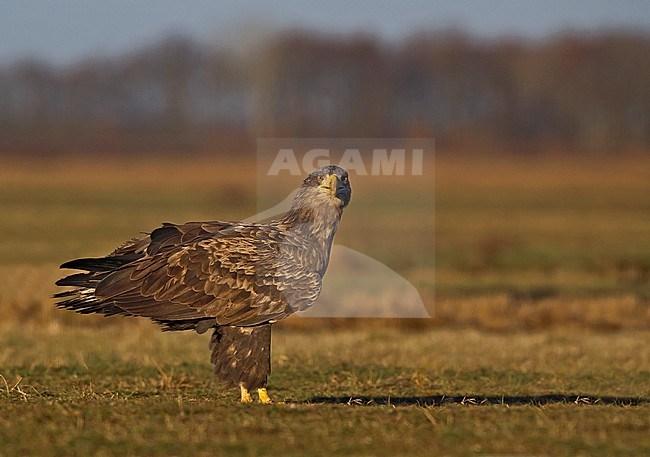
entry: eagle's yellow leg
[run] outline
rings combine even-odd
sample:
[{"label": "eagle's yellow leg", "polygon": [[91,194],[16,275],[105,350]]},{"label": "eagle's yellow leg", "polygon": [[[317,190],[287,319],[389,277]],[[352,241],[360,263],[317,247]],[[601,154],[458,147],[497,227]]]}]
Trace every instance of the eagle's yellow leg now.
[{"label": "eagle's yellow leg", "polygon": [[268,404],[272,403],[272,401],[267,392],[266,388],[258,388],[258,392],[259,400],[261,403]]},{"label": "eagle's yellow leg", "polygon": [[243,403],[250,403],[252,402],[252,398],[248,389],[242,385],[240,385],[241,397],[240,401]]}]

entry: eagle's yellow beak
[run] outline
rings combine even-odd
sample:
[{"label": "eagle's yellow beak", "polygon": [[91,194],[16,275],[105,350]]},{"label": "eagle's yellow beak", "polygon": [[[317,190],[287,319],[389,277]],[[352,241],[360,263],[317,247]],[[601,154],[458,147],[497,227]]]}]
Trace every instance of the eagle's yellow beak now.
[{"label": "eagle's yellow beak", "polygon": [[324,177],[323,181],[319,184],[319,188],[326,192],[332,196],[336,195],[337,187],[337,176],[333,174],[332,175],[328,175]]}]

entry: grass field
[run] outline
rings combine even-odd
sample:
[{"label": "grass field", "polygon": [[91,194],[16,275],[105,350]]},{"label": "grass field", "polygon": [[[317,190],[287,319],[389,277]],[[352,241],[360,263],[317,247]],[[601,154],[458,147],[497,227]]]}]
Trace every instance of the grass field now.
[{"label": "grass field", "polygon": [[650,453],[650,364],[648,331],[601,334],[562,331],[512,335],[488,334],[472,330],[427,330],[406,332],[394,329],[317,331],[303,332],[282,328],[274,334],[273,371],[268,388],[276,401],[286,402],[270,406],[238,404],[237,392],[222,390],[211,377],[206,338],[191,334],[160,334],[149,324],[130,324],[83,330],[57,326],[5,330],[1,339],[0,365],[7,384],[0,392],[2,455],[220,455],[226,451],[236,455],[330,455],[335,452],[368,455],[460,455],[473,453],[543,455],[638,455]]},{"label": "grass field", "polygon": [[[270,391],[279,405],[238,405],[235,392],[222,390],[212,378],[205,334],[162,334],[149,322],[82,316],[54,309],[51,298],[60,263],[73,257],[103,255],[122,241],[166,221],[241,219],[257,212],[254,163],[244,160],[224,164],[223,158],[177,164],[170,160],[121,162],[76,158],[27,162],[18,158],[0,165],[0,455],[179,455],[260,454],[329,455],[336,452],[363,455],[452,455],[475,454],[542,455],[642,455],[650,453],[650,242],[650,159],[644,156],[598,157],[438,157],[435,166],[435,233],[429,186],[374,177],[352,177],[353,201],[345,216],[336,242],[375,257],[416,285],[433,319],[413,321],[290,319],[275,330]],[[358,306],[365,306],[368,298],[359,297]]]}]

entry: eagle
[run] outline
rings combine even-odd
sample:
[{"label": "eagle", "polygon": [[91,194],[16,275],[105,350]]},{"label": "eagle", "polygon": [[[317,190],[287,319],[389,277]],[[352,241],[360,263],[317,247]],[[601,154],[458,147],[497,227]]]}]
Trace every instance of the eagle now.
[{"label": "eagle", "polygon": [[56,281],[56,285],[74,288],[55,294],[56,306],[83,314],[137,316],[149,318],[167,331],[194,330],[201,334],[214,328],[210,341],[211,359],[216,377],[232,388],[240,387],[240,402],[252,403],[251,392],[256,392],[261,403],[271,403],[266,387],[270,369],[271,324],[311,306],[319,296],[333,241],[344,209],[350,203],[351,191],[347,170],[329,164],[309,174],[299,188],[288,211],[280,217],[267,223],[222,222],[218,221],[178,224],[166,223],[145,235],[126,242],[105,257],[76,259],[62,264],[61,268],[82,270]]}]

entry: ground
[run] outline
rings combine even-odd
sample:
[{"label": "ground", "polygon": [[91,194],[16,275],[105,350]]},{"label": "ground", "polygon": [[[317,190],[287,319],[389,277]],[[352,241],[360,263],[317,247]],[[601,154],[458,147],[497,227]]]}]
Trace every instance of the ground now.
[{"label": "ground", "polygon": [[[435,188],[414,180],[394,180],[390,177],[352,177],[353,200],[345,214],[335,242],[375,257],[415,285],[433,318],[410,321],[289,319],[274,329],[270,389],[275,405],[239,405],[237,391],[225,390],[214,380],[209,362],[208,335],[162,333],[149,321],[82,316],[53,307],[54,281],[62,275],[57,265],[72,258],[105,254],[121,242],[162,222],[218,219],[238,220],[258,212],[254,161],[209,157],[177,163],[173,158],[96,160],[93,156],[37,160],[6,159],[0,173],[0,457],[19,455],[287,455],[468,455],[650,455],[650,218],[650,159],[645,155],[584,157],[577,155],[466,157],[440,154],[435,161]],[[370,298],[359,295],[354,306],[365,307]],[[285,196],[265,195],[270,202]]]},{"label": "ground", "polygon": [[100,329],[36,328],[3,331],[0,340],[1,393],[0,440],[3,444],[0,455],[219,455],[226,451],[234,455],[330,455],[335,452],[368,455],[461,455],[470,453],[560,455],[639,455],[650,453],[650,336],[649,331],[600,334],[591,332],[545,331],[528,334],[496,334],[473,330],[347,329],[309,331],[281,328],[274,334],[273,372],[268,386],[276,405],[239,405],[237,390],[222,389],[212,377],[206,338],[192,333],[161,334],[150,324],[111,324]]}]

